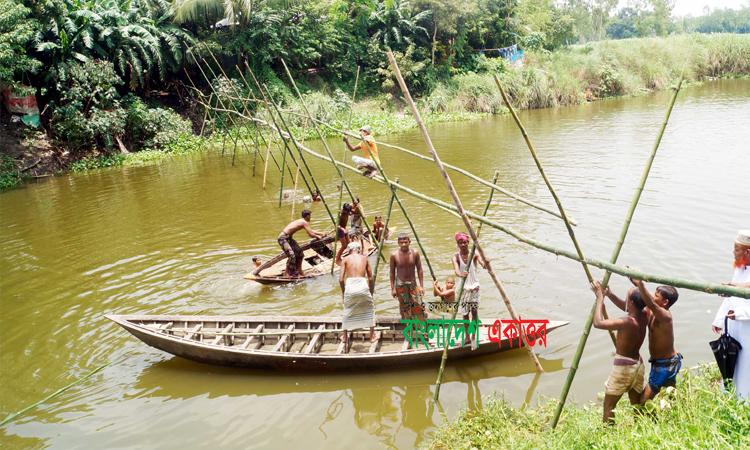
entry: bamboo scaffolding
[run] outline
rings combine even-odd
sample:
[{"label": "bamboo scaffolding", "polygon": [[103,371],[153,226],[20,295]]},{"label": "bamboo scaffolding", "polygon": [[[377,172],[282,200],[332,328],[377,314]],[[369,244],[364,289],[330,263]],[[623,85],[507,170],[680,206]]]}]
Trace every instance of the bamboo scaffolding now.
[{"label": "bamboo scaffolding", "polygon": [[[447,362],[449,345],[449,340],[446,339],[445,346],[444,346],[436,382],[436,388],[432,399],[437,403],[439,400],[439,395],[445,367]],[[464,289],[466,278],[462,278],[460,284],[459,288],[455,297],[456,306],[451,316],[451,320],[455,320],[458,312],[458,307],[460,304]],[[469,257],[467,261],[467,273],[470,269],[470,267],[474,262],[474,258],[476,250],[476,245],[472,243],[472,247],[469,253]],[[482,215],[486,216],[488,212],[492,202],[495,190],[491,189]],[[481,232],[482,224],[481,221],[477,227],[477,237]],[[493,184],[498,179],[499,172],[495,171],[493,179]]]},{"label": "bamboo scaffolding", "polygon": [[[384,246],[386,239],[386,233],[388,232],[388,228],[395,199],[395,195],[392,191],[387,210],[382,239],[378,247],[378,251],[379,255],[376,259],[375,266],[373,272],[373,285],[377,278],[379,264],[381,259],[385,260],[382,255]],[[396,182],[397,184],[400,178],[396,178]],[[393,190],[392,185],[389,189]]]},{"label": "bamboo scaffolding", "polygon": [[[473,180],[488,187],[490,187],[503,194],[515,200],[556,217],[563,219],[559,213],[521,196],[494,183],[492,183],[462,168],[444,162],[444,166]],[[396,145],[381,141],[374,140],[377,145],[400,151],[423,160],[432,162],[431,158],[409,149]],[[360,138],[359,136],[346,130],[342,130],[331,125],[319,119],[312,118],[313,121],[331,130],[341,134],[356,138]],[[303,115],[292,111],[287,110],[282,112],[303,117]],[[577,222],[572,217],[568,217],[571,224],[576,226]]]},{"label": "bamboo scaffolding", "polygon": [[[666,284],[681,288],[713,294],[720,294],[745,298],[750,298],[750,289],[741,288],[714,283],[683,279],[644,272],[588,257],[581,261],[576,253],[533,239],[500,223],[470,211],[465,211],[466,215],[506,234],[521,242],[540,250],[578,262],[584,262],[590,266],[610,271],[621,276],[635,278],[648,282]],[[386,182],[382,177],[376,176],[369,179],[383,184],[392,186],[426,202],[445,209],[457,212],[457,207],[397,183],[390,181]],[[306,147],[300,147],[301,151],[321,160],[330,161],[337,166],[359,174],[358,170],[344,163],[339,162]],[[274,129],[273,125],[262,119],[252,117],[248,119],[262,125]],[[225,112],[241,115],[238,111],[225,110]],[[279,133],[284,134],[279,128]]]},{"label": "bamboo scaffolding", "polygon": [[[616,263],[628,232],[633,217],[646,183],[676,100],[681,88],[684,78],[684,73],[678,83],[669,104],[664,118],[649,156],[642,172],[641,178],[632,199],[618,239],[616,243],[610,258],[611,263]],[[593,321],[596,308],[595,302],[588,315],[567,377],[560,394],[560,399],[556,408],[552,423],[553,429],[557,426],[565,404],[571,386],[576,374],[580,360],[582,356]],[[601,285],[603,290],[607,288],[612,271],[606,270]]]},{"label": "bamboo scaffolding", "polygon": [[[325,138],[315,123],[297,86],[295,81],[284,60],[281,59],[282,64],[291,83],[308,118],[312,121],[313,127],[321,141],[326,152],[332,161],[334,160],[333,155],[329,147]],[[356,198],[352,192],[347,181],[343,176],[343,173],[334,165],[340,179],[352,201]],[[363,212],[361,215],[362,222],[370,235],[372,236],[372,231]],[[290,134],[292,132],[287,126],[287,130]],[[336,222],[333,227],[337,227]],[[294,142],[294,138],[292,135],[292,139]],[[281,115],[279,111],[276,112]]]},{"label": "bamboo scaffolding", "polygon": [[[218,102],[222,105],[222,107],[226,108],[224,102],[219,94],[213,86],[210,80],[203,69],[201,64],[196,60],[196,65],[206,81],[214,93]],[[217,77],[215,73],[207,63],[205,59],[201,58],[203,62],[214,77],[215,80]],[[237,142],[237,138],[234,138],[229,130],[226,130],[226,132],[229,136],[233,140],[236,150]],[[229,116],[227,116],[235,129],[239,128],[230,114]],[[247,152],[247,148],[243,139],[238,136],[243,147]],[[194,86],[188,72],[185,71],[189,79]],[[222,157],[224,152],[224,145],[222,145]],[[234,164],[234,161],[231,163]]]},{"label": "bamboo scaffolding", "polygon": [[[392,51],[387,51],[389,62],[404,96],[418,125],[428,149],[441,175],[466,228],[469,233],[480,256],[485,263],[485,268],[499,292],[506,307],[513,320],[519,322],[518,316],[509,299],[502,283],[496,275],[492,267],[491,262],[480,243],[476,232],[463,207],[462,203],[442,162],[436,150],[433,145],[430,137],[402,76]],[[529,346],[524,346],[538,372],[544,371],[538,359],[533,351]],[[526,339],[525,330],[519,324],[518,329],[520,337],[525,343]]]},{"label": "bamboo scaffolding", "polygon": [[[346,126],[351,127],[353,108],[356,96],[360,71],[360,67],[358,64],[356,73],[352,99],[350,106],[348,125]],[[339,215],[339,221],[341,213],[343,197],[343,186],[339,189],[339,193],[338,206],[337,211]],[[333,251],[334,255],[337,254],[337,249],[338,241],[337,238],[334,242]],[[345,160],[348,148],[344,145],[342,157],[342,160]],[[344,171],[341,173],[342,185],[345,178]],[[335,263],[331,265],[331,274],[332,274],[336,265]]]},{"label": "bamboo scaffolding", "polygon": [[[494,75],[494,79],[504,101],[521,133],[533,159],[558,209],[577,254],[580,260],[585,260],[585,258],[580,245],[560,199],[555,189],[547,176],[543,166],[537,154],[534,146],[525,128],[512,105],[503,88],[497,75]],[[594,283],[594,278],[591,273],[587,264],[583,261],[581,264],[589,284]],[[613,331],[609,329],[608,333],[613,344],[616,345],[616,338]],[[603,309],[603,316],[607,319],[606,309]]]},{"label": "bamboo scaffolding", "polygon": [[[300,144],[296,140],[292,134],[283,117],[279,112],[277,104],[270,98],[270,93],[269,95],[261,90],[265,100],[273,106],[283,127],[286,128],[286,132],[298,152],[300,158],[324,206],[335,229],[337,226],[334,216],[331,211],[329,206],[322,193],[308,164],[304,157],[303,153],[300,148]],[[277,128],[282,139],[284,139],[283,135],[277,124]],[[251,74],[256,82],[257,83],[255,76],[251,71]],[[311,188],[309,188],[312,197],[314,194]],[[285,140],[285,144],[288,149],[288,145]],[[289,151],[290,155],[292,154],[290,149]]]}]

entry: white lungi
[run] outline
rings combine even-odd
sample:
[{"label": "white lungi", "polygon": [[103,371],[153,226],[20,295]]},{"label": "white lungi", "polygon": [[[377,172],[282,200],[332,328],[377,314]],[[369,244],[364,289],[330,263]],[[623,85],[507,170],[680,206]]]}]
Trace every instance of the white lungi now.
[{"label": "white lungi", "polygon": [[372,169],[377,169],[375,162],[370,159],[354,155],[352,157],[352,161],[357,167],[357,168],[361,169],[366,167]]},{"label": "white lungi", "polygon": [[344,300],[344,311],[342,323],[342,328],[346,330],[351,330],[361,328],[368,328],[374,326],[374,304],[372,296],[369,289],[369,284],[367,278],[361,277],[351,277],[346,279],[345,283]]},{"label": "white lungi", "polygon": [[[713,326],[723,329],[725,316],[729,310],[733,310],[735,314],[735,320],[727,320],[728,334],[738,341],[743,349],[739,352],[734,374],[734,383],[738,398],[750,399],[750,300],[737,297],[728,297],[722,303],[713,322]],[[732,283],[743,283],[750,282],[750,266],[746,266],[744,269],[735,268]]]}]

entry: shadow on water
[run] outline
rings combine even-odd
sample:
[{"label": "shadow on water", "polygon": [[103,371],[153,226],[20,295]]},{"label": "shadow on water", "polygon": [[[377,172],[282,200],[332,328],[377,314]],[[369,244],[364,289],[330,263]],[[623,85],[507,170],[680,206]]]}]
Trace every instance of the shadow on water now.
[{"label": "shadow on water", "polygon": [[[229,397],[283,397],[288,394],[305,394],[338,393],[325,407],[310,413],[319,415],[308,419],[318,424],[317,428],[323,440],[328,441],[341,432],[342,422],[352,421],[356,427],[389,448],[402,447],[404,442],[397,443],[399,437],[403,438],[403,429],[409,429],[415,440],[406,445],[413,446],[423,442],[436,427],[450,418],[441,404],[432,401],[436,367],[426,366],[397,371],[310,373],[276,372],[205,365],[176,357],[172,357],[144,367],[134,386],[137,397],[157,397],[164,401],[206,397],[210,399]],[[484,380],[500,381],[534,373],[534,368],[525,351],[515,350],[500,354],[490,355],[448,363],[443,383],[459,391],[466,385],[465,406],[468,410],[478,410],[483,408],[480,382]],[[563,360],[540,358],[540,362],[547,373],[563,370]],[[526,392],[524,404],[529,403],[542,374],[536,374]],[[491,394],[492,390],[485,389],[484,395]]]}]

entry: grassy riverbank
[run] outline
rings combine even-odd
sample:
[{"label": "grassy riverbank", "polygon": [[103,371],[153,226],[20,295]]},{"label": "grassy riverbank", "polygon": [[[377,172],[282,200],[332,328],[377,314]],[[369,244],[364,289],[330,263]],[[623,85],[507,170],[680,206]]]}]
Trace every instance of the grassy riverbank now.
[{"label": "grassy riverbank", "polygon": [[[517,108],[528,109],[574,105],[609,97],[639,95],[666,89],[684,72],[688,83],[721,78],[750,76],[750,35],[728,34],[673,35],[665,38],[643,38],[597,42],[558,49],[554,52],[528,51],[524,67],[511,67],[501,58],[489,59],[480,57],[472,70],[459,70],[450,79],[439,82],[433,90],[417,102],[428,124],[473,119],[488,114],[506,113],[492,75],[498,73]],[[378,136],[397,133],[414,128],[415,123],[398,99],[386,94],[363,99],[354,105],[351,120],[347,94],[324,87],[305,95],[305,101],[314,117],[342,129],[369,124]],[[162,148],[129,153],[92,154],[67,164],[69,169],[76,172],[109,167],[150,164],[173,156],[198,151],[223,142],[221,137],[208,138],[185,135],[173,143]],[[299,101],[288,91],[284,109],[295,113],[288,118],[297,137],[316,138],[316,132],[303,120],[304,112]],[[4,164],[1,176],[16,183],[11,165]],[[334,130],[323,127],[322,131],[329,136],[338,135]],[[248,146],[251,141],[249,133],[240,131]]]},{"label": "grassy riverbank", "polygon": [[668,393],[664,392],[646,406],[647,414],[639,413],[623,398],[616,412],[617,425],[609,427],[601,423],[601,403],[579,406],[571,404],[567,405],[562,419],[555,430],[550,430],[549,425],[554,414],[555,401],[549,401],[535,408],[522,410],[516,409],[501,399],[492,400],[479,412],[464,413],[453,422],[439,429],[426,447],[433,449],[505,448],[520,449],[553,448],[750,448],[750,402],[739,403],[734,395],[722,391],[718,370],[713,363],[692,369],[679,376],[678,389]]}]

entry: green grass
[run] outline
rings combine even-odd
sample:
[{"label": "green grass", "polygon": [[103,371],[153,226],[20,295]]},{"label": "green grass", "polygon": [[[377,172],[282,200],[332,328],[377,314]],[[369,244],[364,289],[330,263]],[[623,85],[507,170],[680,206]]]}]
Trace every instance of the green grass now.
[{"label": "green grass", "polygon": [[643,38],[604,41],[563,48],[553,52],[529,51],[523,68],[511,68],[497,60],[481,60],[476,72],[458,73],[450,80],[441,84],[420,102],[427,111],[499,113],[505,110],[492,75],[498,73],[515,106],[521,109],[530,109],[572,105],[607,97],[637,95],[667,88],[675,82],[683,71],[688,82],[700,82],[711,78],[749,76],[750,72],[750,35],[728,34],[674,35],[666,38]]},{"label": "green grass", "polygon": [[493,399],[480,411],[463,413],[454,421],[440,428],[425,446],[432,449],[506,448],[511,449],[561,448],[630,449],[665,449],[704,448],[709,449],[750,448],[750,402],[740,403],[732,393],[722,391],[718,370],[714,364],[698,366],[681,374],[676,388],[662,393],[641,412],[630,406],[626,398],[621,399],[616,412],[616,425],[606,427],[601,420],[602,408],[600,403],[581,406],[567,404],[557,429],[551,430],[549,425],[557,402],[550,400],[535,408],[518,410],[502,399]]},{"label": "green grass", "polygon": [[21,181],[21,177],[14,161],[9,155],[0,155],[0,191],[10,189],[18,185]]}]

